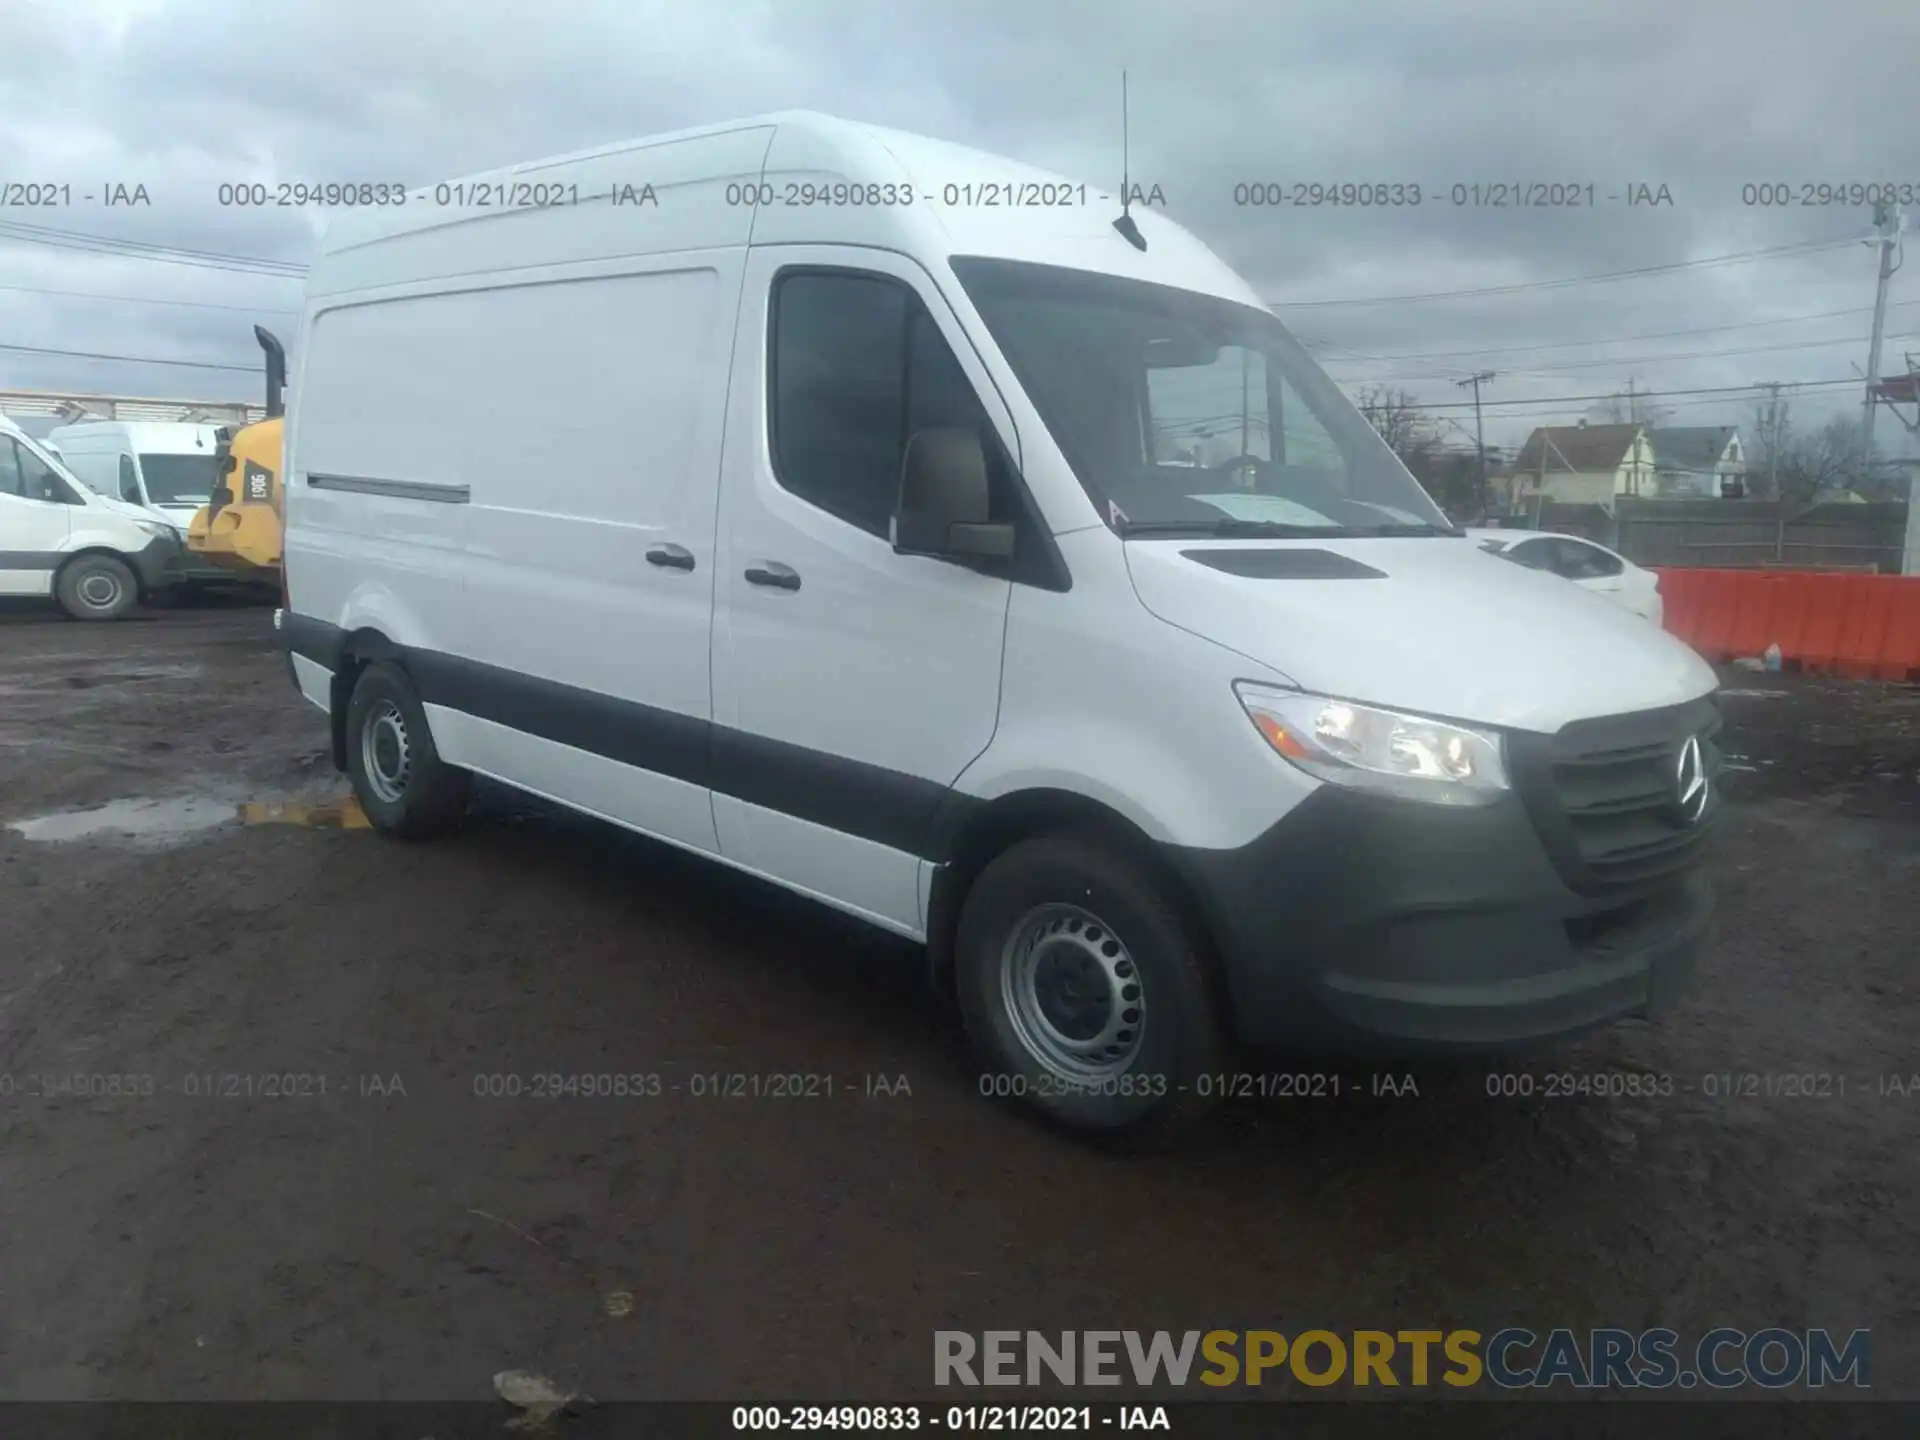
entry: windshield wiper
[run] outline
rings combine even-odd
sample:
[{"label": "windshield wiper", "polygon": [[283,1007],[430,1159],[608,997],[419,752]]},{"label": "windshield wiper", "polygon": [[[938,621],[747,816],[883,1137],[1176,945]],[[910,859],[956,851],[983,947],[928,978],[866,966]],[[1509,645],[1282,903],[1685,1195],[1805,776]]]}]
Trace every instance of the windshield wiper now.
[{"label": "windshield wiper", "polygon": [[1339,533],[1338,527],[1301,525],[1278,522],[1224,518],[1217,520],[1196,519],[1192,520],[1126,521],[1120,527],[1121,536],[1154,534],[1235,537],[1305,538],[1325,537]]},{"label": "windshield wiper", "polygon": [[1388,523],[1352,526],[1325,525],[1319,526],[1225,518],[1218,520],[1127,521],[1120,528],[1120,535],[1187,535],[1213,537],[1330,539],[1411,536],[1459,536],[1465,533],[1458,529],[1424,523]]},{"label": "windshield wiper", "polygon": [[1387,523],[1376,525],[1341,527],[1338,533],[1342,535],[1369,538],[1385,536],[1444,536],[1459,537],[1464,535],[1464,531],[1456,527],[1435,525],[1427,523]]}]

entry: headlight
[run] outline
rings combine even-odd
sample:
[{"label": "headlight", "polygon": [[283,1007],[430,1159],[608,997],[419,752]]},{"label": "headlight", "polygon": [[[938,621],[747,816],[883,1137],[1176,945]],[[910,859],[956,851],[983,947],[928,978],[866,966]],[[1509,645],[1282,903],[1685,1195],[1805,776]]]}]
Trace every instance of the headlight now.
[{"label": "headlight", "polygon": [[1467,805],[1488,804],[1510,788],[1499,735],[1430,718],[1243,682],[1235,685],[1236,695],[1261,734],[1283,758],[1316,778],[1350,787],[1375,790],[1432,803]]},{"label": "headlight", "polygon": [[171,525],[158,521],[142,519],[136,519],[133,523],[145,533],[156,538],[167,539],[176,538],[177,532]]}]

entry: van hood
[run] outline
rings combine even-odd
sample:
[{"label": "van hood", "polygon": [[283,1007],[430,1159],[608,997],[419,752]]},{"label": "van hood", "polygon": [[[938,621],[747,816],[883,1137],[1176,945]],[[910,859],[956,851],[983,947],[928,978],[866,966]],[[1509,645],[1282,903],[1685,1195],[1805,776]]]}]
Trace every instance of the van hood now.
[{"label": "van hood", "polygon": [[170,518],[149,507],[128,502],[113,496],[89,490],[90,502],[116,515],[135,520],[172,522]]},{"label": "van hood", "polygon": [[1148,611],[1162,620],[1214,641],[1282,674],[1302,689],[1339,698],[1497,727],[1551,733],[1574,720],[1681,704],[1715,689],[1718,676],[1693,650],[1642,618],[1562,578],[1522,568],[1456,536],[1283,541],[1129,539],[1124,546],[1135,591]]},{"label": "van hood", "polygon": [[190,527],[194,517],[206,502],[186,503],[165,502],[152,505],[149,512],[165,520],[184,534]]}]

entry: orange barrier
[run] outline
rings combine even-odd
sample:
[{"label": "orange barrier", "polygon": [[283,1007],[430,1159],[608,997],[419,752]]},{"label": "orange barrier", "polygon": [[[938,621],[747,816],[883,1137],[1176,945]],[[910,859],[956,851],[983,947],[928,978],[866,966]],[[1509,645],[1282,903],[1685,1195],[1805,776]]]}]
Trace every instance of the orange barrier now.
[{"label": "orange barrier", "polygon": [[1715,663],[1762,654],[1770,644],[1779,644],[1783,661],[1814,672],[1897,681],[1920,675],[1920,577],[1796,571],[1659,568],[1666,628]]}]

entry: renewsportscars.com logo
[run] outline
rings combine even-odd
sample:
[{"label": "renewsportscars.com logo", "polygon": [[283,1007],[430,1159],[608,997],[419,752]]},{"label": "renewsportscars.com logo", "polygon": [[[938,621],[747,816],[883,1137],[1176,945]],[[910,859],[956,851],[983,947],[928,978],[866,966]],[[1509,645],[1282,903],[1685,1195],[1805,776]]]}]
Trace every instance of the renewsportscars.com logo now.
[{"label": "renewsportscars.com logo", "polygon": [[1672,1329],[1554,1329],[1543,1334],[1511,1326],[1485,1335],[1475,1330],[1307,1330],[1290,1335],[1274,1330],[1232,1331],[934,1332],[935,1383],[940,1386],[1161,1386],[1259,1387],[1266,1380],[1317,1387],[1464,1387],[1610,1389],[1731,1389],[1750,1384],[1769,1389],[1871,1386],[1871,1331],[1858,1328],[1839,1340],[1828,1330],[1712,1328],[1689,1345]]}]

